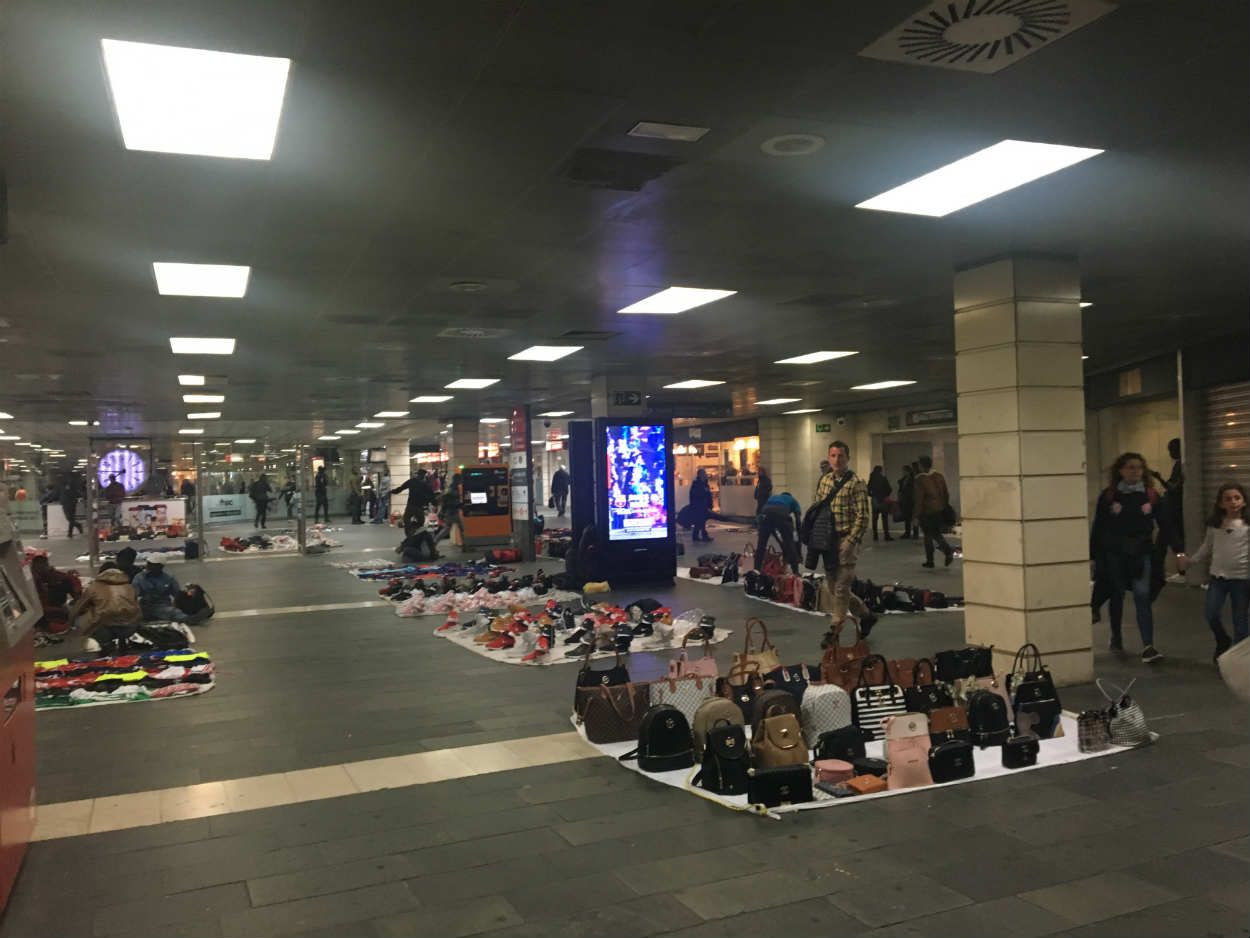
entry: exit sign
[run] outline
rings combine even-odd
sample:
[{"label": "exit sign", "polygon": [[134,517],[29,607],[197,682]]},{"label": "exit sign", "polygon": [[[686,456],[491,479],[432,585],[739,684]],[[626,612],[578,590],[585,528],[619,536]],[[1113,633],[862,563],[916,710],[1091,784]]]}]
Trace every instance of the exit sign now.
[{"label": "exit sign", "polygon": [[637,407],[642,405],[643,396],[641,391],[616,391],[613,395],[613,402],[614,406],[628,406]]},{"label": "exit sign", "polygon": [[831,432],[831,424],[815,424],[815,433],[827,433]]}]

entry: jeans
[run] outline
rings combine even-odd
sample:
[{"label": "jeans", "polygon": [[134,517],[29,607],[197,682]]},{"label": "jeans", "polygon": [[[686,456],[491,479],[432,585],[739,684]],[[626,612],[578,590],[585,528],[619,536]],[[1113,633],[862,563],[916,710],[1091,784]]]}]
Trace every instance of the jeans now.
[{"label": "jeans", "polygon": [[154,601],[148,602],[140,601],[141,610],[144,621],[164,621],[183,622],[187,621],[187,616],[170,601]]},{"label": "jeans", "polygon": [[759,517],[759,528],[754,557],[755,570],[761,570],[769,540],[775,534],[780,542],[784,559],[794,574],[798,575],[798,553],[794,538],[794,522],[788,512],[765,510]]},{"label": "jeans", "polygon": [[1250,633],[1250,624],[1247,619],[1250,612],[1250,580],[1242,579],[1229,579],[1212,576],[1209,581],[1205,602],[1205,617],[1220,646],[1225,647],[1229,644],[1229,638],[1221,622],[1221,612],[1226,598],[1230,598],[1234,633],[1233,642],[1239,642],[1247,638]]},{"label": "jeans", "polygon": [[256,512],[254,526],[264,528],[266,525],[268,506],[268,500],[258,500],[254,502]]},{"label": "jeans", "polygon": [[327,494],[323,491],[318,491],[315,495],[314,524],[320,519],[322,511],[324,510],[324,519],[325,523],[329,524],[328,507],[328,499]]},{"label": "jeans", "polygon": [[1142,569],[1137,577],[1131,579],[1132,558],[1114,555],[1109,558],[1106,572],[1111,589],[1109,601],[1110,629],[1112,636],[1118,638],[1121,634],[1124,598],[1124,593],[1127,589],[1132,591],[1137,622],[1143,646],[1153,646],[1153,620],[1150,591],[1151,560],[1149,556],[1142,558]]},{"label": "jeans", "polygon": [[944,555],[949,555],[953,550],[942,534],[942,519],[940,513],[927,513],[919,517],[919,529],[923,532],[926,563],[932,564],[934,560],[934,546],[941,550]]}]

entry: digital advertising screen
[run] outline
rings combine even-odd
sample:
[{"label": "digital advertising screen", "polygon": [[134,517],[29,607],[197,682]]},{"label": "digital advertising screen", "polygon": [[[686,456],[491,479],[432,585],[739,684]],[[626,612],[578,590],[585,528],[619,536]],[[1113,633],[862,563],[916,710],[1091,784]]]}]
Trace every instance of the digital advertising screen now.
[{"label": "digital advertising screen", "polygon": [[609,541],[620,541],[667,538],[669,532],[666,478],[667,474],[668,450],[666,427],[662,425],[611,425],[604,428],[606,439],[606,476]]}]

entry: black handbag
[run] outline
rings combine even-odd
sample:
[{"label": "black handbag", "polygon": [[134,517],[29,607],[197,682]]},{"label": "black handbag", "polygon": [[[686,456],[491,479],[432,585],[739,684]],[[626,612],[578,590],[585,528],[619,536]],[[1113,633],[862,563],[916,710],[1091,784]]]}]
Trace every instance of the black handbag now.
[{"label": "black handbag", "polygon": [[[933,710],[954,705],[954,701],[948,689],[940,684],[936,683],[934,665],[928,658],[918,659],[912,670],[913,686],[904,689],[904,698],[908,712],[928,714]],[[921,665],[928,665],[928,683],[921,683]]]},{"label": "black handbag", "polygon": [[1006,687],[1012,702],[1014,719],[1021,735],[1047,739],[1063,735],[1061,720],[1062,707],[1051,674],[1045,666],[1036,645],[1032,643],[1025,643],[1016,653],[1011,670],[1006,679]]},{"label": "black handbag", "polygon": [[638,728],[638,746],[630,752],[618,757],[621,762],[637,759],[642,770],[650,772],[662,772],[690,768],[693,764],[693,743],[690,725],[684,714],[675,707],[664,703],[649,708],[643,715]]},{"label": "black handbag", "polygon": [[1035,737],[1015,736],[1007,740],[1002,747],[1002,766],[1009,769],[1017,769],[1036,765],[1040,748],[1039,740]]},{"label": "black handbag", "polygon": [[764,675],[764,683],[766,687],[783,690],[789,693],[801,702],[804,693],[809,683],[820,682],[820,670],[818,665],[799,665],[785,666],[771,670]]},{"label": "black handbag", "polygon": [[749,803],[768,807],[804,803],[812,800],[812,775],[810,766],[803,764],[770,768],[749,770],[747,782],[747,798]]},{"label": "black handbag", "polygon": [[590,663],[592,650],[588,651],[577,677],[576,684],[577,688],[617,686],[630,683],[631,679],[627,667],[622,663],[619,650],[616,654],[612,666],[605,669],[592,669]]},{"label": "black handbag", "polygon": [[865,744],[872,739],[872,735],[853,725],[820,734],[814,749],[814,757],[816,761],[834,759],[850,762],[865,755]]},{"label": "black handbag", "polygon": [[737,795],[746,793],[748,788],[749,754],[744,729],[741,725],[718,725],[708,731],[701,768],[692,781],[696,785],[708,791],[723,795]]},{"label": "black handbag", "polygon": [[874,775],[884,777],[888,769],[888,764],[885,760],[866,756],[861,756],[851,760],[855,775]]},{"label": "black handbag", "polygon": [[929,763],[930,771],[935,783],[943,783],[971,777],[975,774],[975,764],[972,744],[959,740],[950,740],[931,747],[929,754]]},{"label": "black handbag", "polygon": [[956,680],[974,677],[993,677],[992,646],[968,646],[964,648],[938,652],[935,658],[938,681],[952,685]]},{"label": "black handbag", "polygon": [[[763,689],[763,683],[758,670],[744,670],[740,668],[733,668],[727,677],[718,679],[718,694],[734,702],[742,712],[744,722],[748,723],[752,720],[755,699]],[[735,683],[735,679],[739,679],[743,683]]]}]

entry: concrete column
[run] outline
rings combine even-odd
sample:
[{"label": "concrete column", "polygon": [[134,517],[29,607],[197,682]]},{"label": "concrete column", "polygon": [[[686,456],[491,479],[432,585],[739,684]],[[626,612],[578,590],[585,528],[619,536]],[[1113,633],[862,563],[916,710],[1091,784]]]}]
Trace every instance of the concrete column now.
[{"label": "concrete column", "polygon": [[449,472],[454,473],[458,471],[460,466],[478,465],[479,423],[475,418],[455,419],[450,430],[448,442]]},{"label": "concrete column", "polygon": [[1088,509],[1086,499],[1085,434],[1079,270],[1075,260],[1012,256],[956,273],[954,285],[956,370],[964,561],[965,629],[968,642],[995,646],[995,670],[1006,670],[1017,647],[1028,641],[1038,645],[1058,683],[1089,682],[1093,676],[1092,633],[1089,605]]},{"label": "concrete column", "polygon": [[386,449],[386,465],[392,481],[392,487],[397,486],[411,476],[412,463],[409,452],[409,440],[407,436],[387,438],[384,442]]}]

